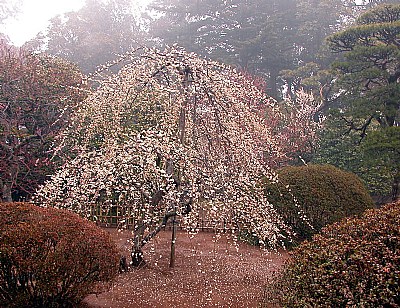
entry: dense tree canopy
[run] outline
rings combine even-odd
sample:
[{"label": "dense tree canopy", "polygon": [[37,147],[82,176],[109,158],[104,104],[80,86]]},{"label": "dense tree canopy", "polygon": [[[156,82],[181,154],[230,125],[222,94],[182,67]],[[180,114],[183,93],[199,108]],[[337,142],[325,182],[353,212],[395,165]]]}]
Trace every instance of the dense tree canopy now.
[{"label": "dense tree canopy", "polygon": [[117,54],[122,54],[143,43],[140,32],[140,25],[134,12],[135,8],[134,4],[128,0],[86,0],[85,4],[80,10],[71,12],[54,17],[45,32],[38,34],[36,38],[27,44],[27,47],[41,50],[45,49],[47,53],[58,56],[77,64],[81,69],[85,73],[93,72],[98,66],[102,65],[108,61],[113,60]]},{"label": "dense tree canopy", "polygon": [[165,43],[169,44],[176,43],[183,46],[188,50],[228,63],[234,64],[253,73],[257,73],[267,80],[268,93],[275,98],[279,97],[279,87],[282,83],[280,76],[280,71],[300,67],[311,61],[319,61],[319,52],[326,36],[336,31],[347,22],[351,21],[358,8],[353,0],[317,1],[304,0],[300,1],[289,0],[279,1],[266,0],[240,1],[233,0],[221,2],[217,5],[212,1],[205,0],[192,2],[175,0],[166,1],[156,0],[152,6],[163,15],[156,19],[150,33]]},{"label": "dense tree canopy", "polygon": [[[35,47],[79,64],[84,72],[93,72],[96,67],[114,58],[115,54],[123,53],[140,44],[165,44],[172,45],[176,43],[187,50],[212,59],[237,66],[252,73],[262,76],[267,82],[268,92],[273,98],[281,97],[281,86],[289,84],[287,88],[292,91],[291,83],[281,71],[300,68],[310,62],[316,62],[320,68],[326,68],[327,64],[320,55],[321,48],[324,44],[324,38],[347,25],[365,8],[376,5],[376,1],[366,1],[362,4],[354,0],[335,0],[325,1],[303,0],[299,1],[289,0],[280,1],[264,0],[239,1],[235,0],[217,2],[208,0],[191,1],[173,0],[158,0],[151,2],[151,8],[155,14],[141,14],[138,3],[127,0],[87,0],[84,7],[80,10],[55,17],[48,28],[27,45]],[[294,97],[297,87],[291,93]]]},{"label": "dense tree canopy", "polygon": [[335,63],[334,68],[340,79],[338,83],[341,90],[346,91],[340,96],[346,107],[345,114],[352,118],[348,123],[350,128],[359,129],[362,138],[368,128],[374,121],[382,127],[397,126],[399,122],[400,90],[398,83],[400,75],[400,46],[397,38],[400,34],[400,5],[384,5],[364,14],[358,19],[355,25],[328,38],[329,45],[332,51],[344,53],[344,60]]},{"label": "dense tree canopy", "polygon": [[[400,115],[400,88],[399,84],[400,50],[398,40],[400,33],[400,5],[383,5],[375,8],[360,16],[356,23],[347,29],[328,37],[328,42],[332,51],[344,56],[333,64],[333,72],[337,78],[335,84],[337,96],[335,104],[332,109],[331,125],[328,133],[336,139],[333,143],[346,144],[338,154],[344,156],[346,146],[352,157],[353,162],[349,168],[368,179],[369,185],[376,188],[378,182],[385,183],[386,189],[378,189],[387,193],[392,188],[398,191],[399,166],[397,157],[398,153],[394,136],[398,135]],[[331,155],[333,148],[326,145],[322,150],[327,152],[326,159],[337,159],[338,155]],[[372,155],[378,151],[380,155]],[[362,148],[357,147],[362,142]]]},{"label": "dense tree canopy", "polygon": [[76,66],[61,59],[45,55],[33,55],[26,51],[14,48],[1,41],[0,46],[0,171],[0,187],[1,191],[0,200],[11,201],[13,195],[17,199],[31,195],[39,183],[43,183],[46,176],[52,169],[51,154],[48,152],[51,146],[53,137],[63,125],[64,118],[60,118],[63,114],[64,107],[83,98],[83,94],[78,90],[82,76]]},{"label": "dense tree canopy", "polygon": [[292,40],[293,30],[292,22],[295,18],[294,2],[290,0],[280,1],[238,1],[234,0],[221,2],[216,6],[214,1],[203,0],[194,2],[182,1],[166,1],[160,0],[153,3],[154,8],[164,15],[154,22],[151,33],[161,39],[166,44],[178,43],[187,49],[223,62],[234,64],[245,70],[258,73],[268,80],[269,94],[276,97],[276,80],[279,70],[286,66],[291,65],[293,48]]},{"label": "dense tree canopy", "polygon": [[325,38],[330,35],[342,30],[351,25],[357,17],[368,9],[377,5],[377,2],[384,3],[398,3],[398,0],[368,1],[339,0],[317,1],[303,0],[297,1],[296,10],[295,34],[293,37],[293,43],[296,47],[296,52],[294,53],[293,66],[286,66],[280,73],[280,78],[287,89],[287,94],[293,97],[296,90],[303,88],[308,91],[312,91],[316,97],[323,103],[323,109],[325,110],[336,101],[336,96],[333,90],[333,82],[336,78],[329,70],[330,65],[335,59],[333,55],[327,49]]}]

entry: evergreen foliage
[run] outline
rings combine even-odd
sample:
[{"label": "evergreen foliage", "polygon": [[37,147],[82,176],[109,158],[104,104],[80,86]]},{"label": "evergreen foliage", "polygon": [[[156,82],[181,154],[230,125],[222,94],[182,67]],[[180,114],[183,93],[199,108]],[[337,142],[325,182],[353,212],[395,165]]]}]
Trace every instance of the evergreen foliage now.
[{"label": "evergreen foliage", "polygon": [[[363,177],[373,193],[389,195],[391,190],[393,200],[398,199],[399,183],[398,148],[396,138],[387,137],[394,134],[399,126],[400,116],[400,69],[400,46],[397,39],[400,34],[400,4],[387,4],[374,8],[360,16],[356,23],[352,26],[327,38],[331,50],[344,56],[332,65],[333,71],[337,78],[336,83],[336,104],[331,106],[332,117],[326,123],[327,138],[323,141],[319,157],[319,161],[327,162],[348,160],[346,152],[352,152],[355,160],[347,169],[356,172]],[[345,152],[334,154],[338,150],[328,144],[335,143],[337,138]],[[344,141],[351,140],[350,144]]]},{"label": "evergreen foliage", "polygon": [[329,165],[310,165],[295,167],[291,166],[282,168],[278,172],[278,182],[266,185],[266,193],[269,199],[276,207],[279,213],[284,217],[287,224],[293,228],[296,233],[299,240],[307,239],[311,238],[313,234],[317,233],[324,227],[343,218],[362,213],[364,210],[373,206],[372,200],[364,186],[357,176],[351,173],[345,172]]}]

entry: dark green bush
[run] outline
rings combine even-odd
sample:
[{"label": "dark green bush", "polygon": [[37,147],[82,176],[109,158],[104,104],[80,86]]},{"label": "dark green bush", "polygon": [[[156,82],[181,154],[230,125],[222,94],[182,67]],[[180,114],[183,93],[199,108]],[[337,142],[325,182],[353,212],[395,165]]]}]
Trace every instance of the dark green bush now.
[{"label": "dark green bush", "polygon": [[88,294],[100,291],[115,277],[118,271],[118,251],[107,233],[91,223],[68,211],[51,208],[42,208],[26,203],[0,203],[0,307],[72,307],[82,300]]},{"label": "dark green bush", "polygon": [[275,301],[285,307],[400,307],[400,201],[380,209],[366,211],[362,218],[348,218],[339,223],[335,223],[322,230],[321,234],[315,235],[312,241],[306,241],[293,250],[291,257],[285,265],[283,270],[273,283],[267,288],[266,297],[264,301],[266,305]]},{"label": "dark green bush", "polygon": [[[319,232],[324,226],[338,221],[343,218],[362,213],[365,209],[373,207],[373,202],[366,188],[355,174],[343,171],[330,165],[308,165],[310,166],[292,167],[286,167],[278,170],[279,182],[266,185],[266,193],[271,203],[275,206],[286,222],[296,233],[299,240],[310,239],[312,235]],[[302,214],[305,214],[305,219],[302,218]]]}]

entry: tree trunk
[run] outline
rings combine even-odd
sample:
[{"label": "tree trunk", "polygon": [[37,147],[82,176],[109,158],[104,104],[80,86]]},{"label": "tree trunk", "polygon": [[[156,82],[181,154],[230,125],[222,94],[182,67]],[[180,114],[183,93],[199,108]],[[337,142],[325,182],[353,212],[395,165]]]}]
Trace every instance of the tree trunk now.
[{"label": "tree trunk", "polygon": [[394,202],[400,199],[400,174],[398,173],[395,177],[392,186],[392,201]]},{"label": "tree trunk", "polygon": [[278,96],[279,96],[277,84],[278,74],[278,70],[277,70],[273,68],[271,69],[270,70],[270,78],[269,85],[267,85],[268,93],[271,97],[278,100]]},{"label": "tree trunk", "polygon": [[[161,224],[155,228],[152,232],[143,237],[146,226],[142,225],[137,231],[138,231],[134,238],[134,242],[131,253],[132,262],[131,264],[136,267],[144,266],[145,262],[143,256],[142,247],[160,232],[163,227],[165,227],[170,217],[174,217],[172,232],[170,263],[170,267],[174,267],[175,259],[176,226],[177,205],[175,203],[173,210],[170,212],[166,213]],[[186,118],[186,109],[190,99],[187,90],[191,81],[190,80],[192,72],[189,66],[182,69],[181,73],[183,76],[182,81],[183,89],[181,93],[186,97],[180,110],[178,136],[181,144],[185,144]],[[177,190],[181,190],[181,175],[179,171],[175,170],[174,162],[169,159],[166,162],[166,172],[174,178]],[[160,191],[153,196],[151,200],[153,206],[155,206],[163,199],[163,193]],[[192,201],[191,199],[186,205],[185,203],[186,208],[182,215],[188,214],[191,210],[190,206]],[[160,162],[156,163],[160,165]]]},{"label": "tree trunk", "polygon": [[175,264],[175,251],[176,233],[177,229],[176,220],[176,215],[174,215],[172,223],[173,223],[172,230],[171,248],[170,255],[170,262],[169,266],[170,268],[174,268]]},{"label": "tree trunk", "polygon": [[166,213],[161,224],[156,227],[153,231],[142,238],[140,234],[134,237],[134,244],[132,248],[131,255],[132,262],[131,264],[135,267],[139,267],[144,266],[145,262],[143,258],[143,254],[142,249],[146,243],[147,243],[153,238],[166,226],[168,221],[170,217],[174,217],[176,216],[176,212],[168,212],[170,213]]}]

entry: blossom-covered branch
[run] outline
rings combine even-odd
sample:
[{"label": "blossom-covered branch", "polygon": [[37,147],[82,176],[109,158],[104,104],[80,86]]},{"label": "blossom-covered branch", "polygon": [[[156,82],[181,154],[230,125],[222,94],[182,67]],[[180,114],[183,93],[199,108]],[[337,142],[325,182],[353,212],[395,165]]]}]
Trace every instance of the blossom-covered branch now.
[{"label": "blossom-covered branch", "polygon": [[[186,200],[190,197],[191,209],[189,215],[182,216],[182,223],[189,228],[196,228],[200,213],[206,212],[210,219],[224,219],[255,234],[263,245],[276,247],[291,232],[265,197],[261,183],[266,178],[271,181],[277,180],[271,167],[277,158],[286,155],[280,139],[268,121],[277,111],[277,106],[251,79],[222,64],[205,60],[176,48],[169,48],[164,51],[142,49],[131,56],[131,63],[123,67],[117,75],[100,80],[101,85],[95,93],[82,102],[72,115],[71,124],[59,137],[59,151],[70,154],[70,158],[65,164],[37,194],[37,201],[45,205],[68,208],[85,215],[90,215],[90,208],[96,206],[114,206],[133,207],[132,217],[134,221],[137,243],[168,213],[175,212],[179,215],[185,211]],[[261,105],[264,114],[259,113]]]}]

